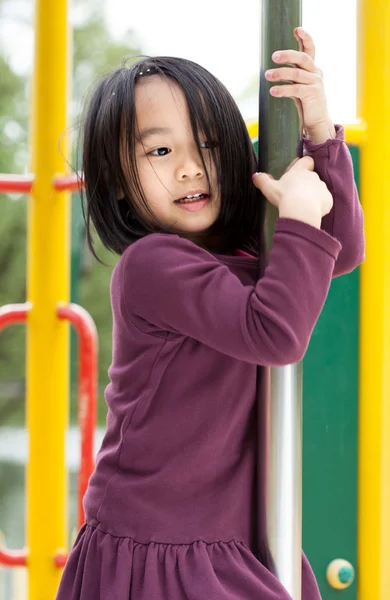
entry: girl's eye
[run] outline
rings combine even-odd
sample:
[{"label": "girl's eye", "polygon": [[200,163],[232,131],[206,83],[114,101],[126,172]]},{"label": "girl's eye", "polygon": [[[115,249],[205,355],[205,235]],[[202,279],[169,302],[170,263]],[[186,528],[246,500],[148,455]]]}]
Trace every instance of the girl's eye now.
[{"label": "girl's eye", "polygon": [[217,143],[213,141],[206,141],[199,144],[202,149],[208,149],[215,148],[217,145]]},{"label": "girl's eye", "polygon": [[169,148],[165,147],[161,147],[151,151],[149,154],[155,156],[164,156],[170,153],[171,151]]}]

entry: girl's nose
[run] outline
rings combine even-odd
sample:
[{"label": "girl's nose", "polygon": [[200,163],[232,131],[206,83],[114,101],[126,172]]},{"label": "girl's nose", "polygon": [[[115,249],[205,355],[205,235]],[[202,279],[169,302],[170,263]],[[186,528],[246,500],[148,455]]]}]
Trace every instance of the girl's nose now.
[{"label": "girl's nose", "polygon": [[182,164],[178,167],[177,174],[179,180],[196,179],[202,178],[204,174],[204,170],[199,157],[197,159],[188,157]]}]

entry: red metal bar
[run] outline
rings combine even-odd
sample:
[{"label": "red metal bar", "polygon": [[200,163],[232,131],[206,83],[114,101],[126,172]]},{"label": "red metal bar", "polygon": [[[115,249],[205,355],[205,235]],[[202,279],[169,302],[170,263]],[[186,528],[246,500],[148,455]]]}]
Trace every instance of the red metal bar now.
[{"label": "red metal bar", "polygon": [[28,554],[26,550],[17,550],[17,551],[5,549],[0,547],[0,565],[8,567],[27,566],[27,562]]},{"label": "red metal bar", "polygon": [[[30,303],[26,303],[22,304],[11,304],[0,307],[0,331],[12,324],[17,324],[26,322],[29,311],[31,307]],[[27,564],[27,558],[28,554],[26,550],[9,550],[0,546],[0,564],[7,567],[26,566]]]},{"label": "red metal bar", "polygon": [[[89,478],[94,468],[94,432],[96,420],[97,378],[97,333],[95,325],[90,315],[81,307],[74,304],[58,306],[57,313],[59,318],[69,320],[76,330],[79,338],[79,395],[78,416],[81,433],[81,462],[78,483],[78,523],[79,529],[84,521],[83,498],[87,488]],[[0,331],[11,324],[26,322],[28,313],[32,307],[30,303],[0,306]],[[26,550],[10,551],[0,546],[0,564],[9,567],[27,565],[28,554]],[[68,554],[60,552],[54,558],[54,563],[60,569],[65,565]]]},{"label": "red metal bar", "polygon": [[96,421],[97,375],[97,333],[95,325],[89,313],[79,306],[74,304],[58,306],[57,311],[58,317],[70,321],[78,334],[79,342],[79,372],[78,395],[78,417],[81,434],[81,459],[78,483],[78,527],[80,528],[84,522],[83,498],[87,489],[88,481],[93,471],[95,462],[94,457],[94,433]]},{"label": "red metal bar", "polygon": [[0,307],[0,331],[6,327],[12,324],[18,324],[26,322],[28,313],[31,308],[31,304],[27,302],[22,304],[11,304]]},{"label": "red metal bar", "polygon": [[17,192],[30,193],[32,189],[35,177],[32,175],[28,175],[4,174],[0,174],[0,193],[10,193]]},{"label": "red metal bar", "polygon": [[76,174],[68,175],[61,175],[54,177],[53,181],[53,185],[56,190],[61,191],[65,190],[70,191],[79,191],[80,187],[84,187],[84,183],[81,172]]},{"label": "red metal bar", "polygon": [[[35,179],[34,175],[1,174],[0,174],[0,193],[31,193]],[[84,187],[84,181],[81,173],[69,175],[58,175],[53,178],[53,187],[58,191],[77,191],[82,187]]]},{"label": "red metal bar", "polygon": [[55,555],[54,559],[54,563],[57,568],[63,568],[65,565],[67,561],[69,555],[67,553],[59,552]]}]

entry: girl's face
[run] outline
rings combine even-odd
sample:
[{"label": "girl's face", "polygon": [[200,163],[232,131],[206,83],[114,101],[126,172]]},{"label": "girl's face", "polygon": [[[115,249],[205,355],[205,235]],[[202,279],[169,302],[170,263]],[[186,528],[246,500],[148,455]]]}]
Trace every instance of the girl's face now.
[{"label": "girl's face", "polygon": [[[220,195],[216,172],[209,149],[214,140],[205,140],[199,131],[200,149],[194,140],[190,122],[188,108],[183,91],[175,82],[157,75],[152,75],[139,80],[136,85],[135,100],[137,135],[135,154],[137,170],[142,188],[149,207],[161,223],[187,238],[196,242],[201,240],[201,236],[217,219],[220,209]],[[200,156],[201,151],[210,178],[210,186]],[[139,208],[146,219],[150,217],[140,203]]]}]

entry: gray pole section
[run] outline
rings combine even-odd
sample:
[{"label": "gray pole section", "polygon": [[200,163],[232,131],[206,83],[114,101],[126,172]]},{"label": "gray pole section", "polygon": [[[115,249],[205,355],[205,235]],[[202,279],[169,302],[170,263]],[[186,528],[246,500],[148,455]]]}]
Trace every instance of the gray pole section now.
[{"label": "gray pole section", "polygon": [[[268,503],[267,514],[269,543],[279,579],[294,600],[301,600],[302,476],[302,375],[301,364],[271,369],[271,394],[269,410],[269,440],[267,474]],[[259,116],[259,171],[271,174],[278,179],[289,164],[297,155],[297,143],[299,139],[299,119],[294,102],[290,99],[272,98],[269,93],[270,86],[263,76],[266,69],[278,67],[271,59],[273,51],[292,48],[299,49],[292,30],[301,24],[301,0],[262,0],[262,47]],[[267,209],[266,222],[269,249],[277,213],[270,205]]]}]

